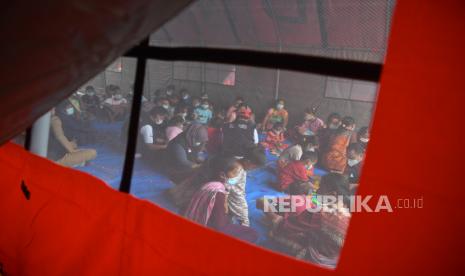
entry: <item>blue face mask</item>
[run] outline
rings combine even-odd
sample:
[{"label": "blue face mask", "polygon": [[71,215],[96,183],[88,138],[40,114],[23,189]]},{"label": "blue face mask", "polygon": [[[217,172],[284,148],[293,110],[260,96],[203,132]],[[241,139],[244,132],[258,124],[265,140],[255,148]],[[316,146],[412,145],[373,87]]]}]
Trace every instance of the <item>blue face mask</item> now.
[{"label": "blue face mask", "polygon": [[241,174],[239,173],[236,177],[232,178],[228,178],[226,182],[227,184],[232,185],[236,185],[240,180],[240,178]]}]

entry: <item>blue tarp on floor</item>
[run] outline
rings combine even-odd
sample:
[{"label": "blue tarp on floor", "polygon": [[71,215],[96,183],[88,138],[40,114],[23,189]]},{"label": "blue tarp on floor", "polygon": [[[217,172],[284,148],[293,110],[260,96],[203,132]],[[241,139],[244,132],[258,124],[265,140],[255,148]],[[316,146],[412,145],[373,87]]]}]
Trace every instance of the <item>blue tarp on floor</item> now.
[{"label": "blue tarp on floor", "polygon": [[[267,163],[265,167],[259,168],[248,172],[246,188],[246,197],[249,207],[249,218],[252,226],[259,234],[260,239],[258,243],[269,248],[271,245],[266,242],[268,229],[262,223],[263,212],[255,208],[256,200],[264,196],[283,196],[284,194],[274,189],[270,184],[277,181],[276,170],[276,157],[267,152]],[[148,200],[162,207],[177,213],[177,209],[167,194],[167,190],[175,185],[168,178],[152,169],[149,165],[144,163],[141,159],[136,159],[131,188],[131,194],[139,198]],[[99,144],[88,145],[85,147],[97,149],[98,156],[88,166],[75,168],[93,175],[103,180],[113,188],[118,189],[121,178],[122,169],[124,160],[124,153],[120,150],[116,150],[114,146],[108,146],[117,144],[115,137],[111,137],[106,141],[105,145]],[[119,125],[107,126],[98,129],[105,130],[114,133]],[[315,169],[315,173],[319,175],[325,174],[322,170]]]}]

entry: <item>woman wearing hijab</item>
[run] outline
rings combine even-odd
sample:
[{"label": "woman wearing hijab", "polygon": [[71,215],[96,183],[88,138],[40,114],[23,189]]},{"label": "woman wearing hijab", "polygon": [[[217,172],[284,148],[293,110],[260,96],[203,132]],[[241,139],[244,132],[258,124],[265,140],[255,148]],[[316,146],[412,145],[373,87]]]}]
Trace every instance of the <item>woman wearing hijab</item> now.
[{"label": "woman wearing hijab", "polygon": [[174,182],[188,178],[200,165],[198,158],[200,152],[203,151],[208,140],[208,132],[205,126],[198,124],[191,124],[186,130],[170,141],[166,150],[167,165],[166,169]]},{"label": "woman wearing hijab", "polygon": [[232,219],[233,213],[229,211],[228,195],[231,188],[239,183],[244,170],[241,164],[234,158],[217,158],[211,164],[209,178],[193,196],[188,206],[184,211],[184,216],[191,220],[200,224],[216,230],[250,242],[255,242],[258,237],[256,231],[249,227],[238,224],[234,224]]}]

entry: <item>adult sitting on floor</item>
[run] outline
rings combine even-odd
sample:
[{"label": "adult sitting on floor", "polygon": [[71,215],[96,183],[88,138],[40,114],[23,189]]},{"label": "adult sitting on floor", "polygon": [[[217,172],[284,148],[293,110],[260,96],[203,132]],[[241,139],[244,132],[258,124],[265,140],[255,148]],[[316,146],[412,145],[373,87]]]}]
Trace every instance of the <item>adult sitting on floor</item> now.
[{"label": "adult sitting on floor", "polygon": [[200,167],[201,163],[199,159],[199,153],[203,151],[208,140],[208,132],[205,126],[198,124],[189,125],[186,130],[178,135],[174,139],[170,141],[166,150],[166,163],[165,170],[172,180],[176,183],[186,179],[194,173],[196,169]]},{"label": "adult sitting on floor", "polygon": [[84,118],[79,110],[73,102],[68,99],[58,105],[55,110],[56,115],[60,118],[62,122],[62,126],[66,133],[67,137],[80,143],[81,144],[88,144],[96,142],[97,131],[92,125],[90,121],[85,119]]},{"label": "adult sitting on floor", "polygon": [[[246,226],[250,226],[248,206],[246,199],[246,192],[247,168],[263,165],[264,161],[256,158],[251,157],[238,160],[244,169],[239,174],[237,184],[229,187],[228,206],[230,214],[237,223]],[[208,179],[211,166],[212,168],[212,163],[216,162],[222,156],[218,156],[208,159],[198,171],[190,177],[179,183],[176,186],[169,190],[169,193],[174,202],[181,210],[186,208],[193,196]]]},{"label": "adult sitting on floor", "polygon": [[[246,105],[241,105],[238,109],[238,117],[234,122],[226,123],[223,127],[223,146],[222,146],[224,155],[230,155],[241,159],[248,156],[254,156],[258,159],[265,159],[265,154],[263,149],[258,146],[258,135],[255,123],[251,120],[252,116],[252,111],[250,107]],[[256,155],[262,156],[260,158]]]},{"label": "adult sitting on floor", "polygon": [[48,158],[51,159],[64,166],[71,167],[86,165],[88,161],[95,159],[96,155],[96,150],[92,149],[82,149],[78,148],[76,140],[72,139],[68,134],[66,126],[70,121],[68,117],[73,115],[74,111],[74,107],[69,102],[65,101],[56,108],[52,110],[50,134],[49,137],[49,143]]},{"label": "adult sitting on floor", "polygon": [[238,184],[242,175],[244,170],[240,163],[234,157],[229,158],[218,158],[210,164],[208,177],[201,187],[193,196],[189,204],[183,213],[188,218],[198,223],[246,241],[253,242],[258,239],[258,235],[255,230],[247,226],[238,224],[234,224],[233,218],[234,214],[230,211],[228,202],[229,190],[233,187]]}]

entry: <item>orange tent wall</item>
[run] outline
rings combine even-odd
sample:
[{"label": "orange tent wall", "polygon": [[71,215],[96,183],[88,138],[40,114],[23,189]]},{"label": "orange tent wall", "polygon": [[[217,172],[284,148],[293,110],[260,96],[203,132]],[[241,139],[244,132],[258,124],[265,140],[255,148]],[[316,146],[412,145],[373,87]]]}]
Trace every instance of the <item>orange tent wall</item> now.
[{"label": "orange tent wall", "polygon": [[[0,229],[0,261],[8,275],[28,274],[41,275],[125,275],[164,274],[168,275],[195,274],[219,275],[230,274],[284,275],[365,274],[447,274],[463,272],[464,219],[461,195],[464,190],[461,172],[463,165],[463,103],[465,99],[462,86],[465,42],[463,35],[465,28],[463,13],[464,4],[461,0],[437,1],[399,1],[396,9],[386,63],[384,69],[372,136],[359,192],[363,195],[388,195],[394,205],[397,198],[424,198],[424,209],[395,209],[393,213],[357,213],[353,216],[339,265],[335,271],[329,271],[255,247],[195,225],[152,204],[114,191],[92,176],[58,166],[47,160],[34,156],[11,144],[0,147],[0,206],[2,222]],[[22,180],[30,191],[30,200],[26,199],[21,189]]]}]

